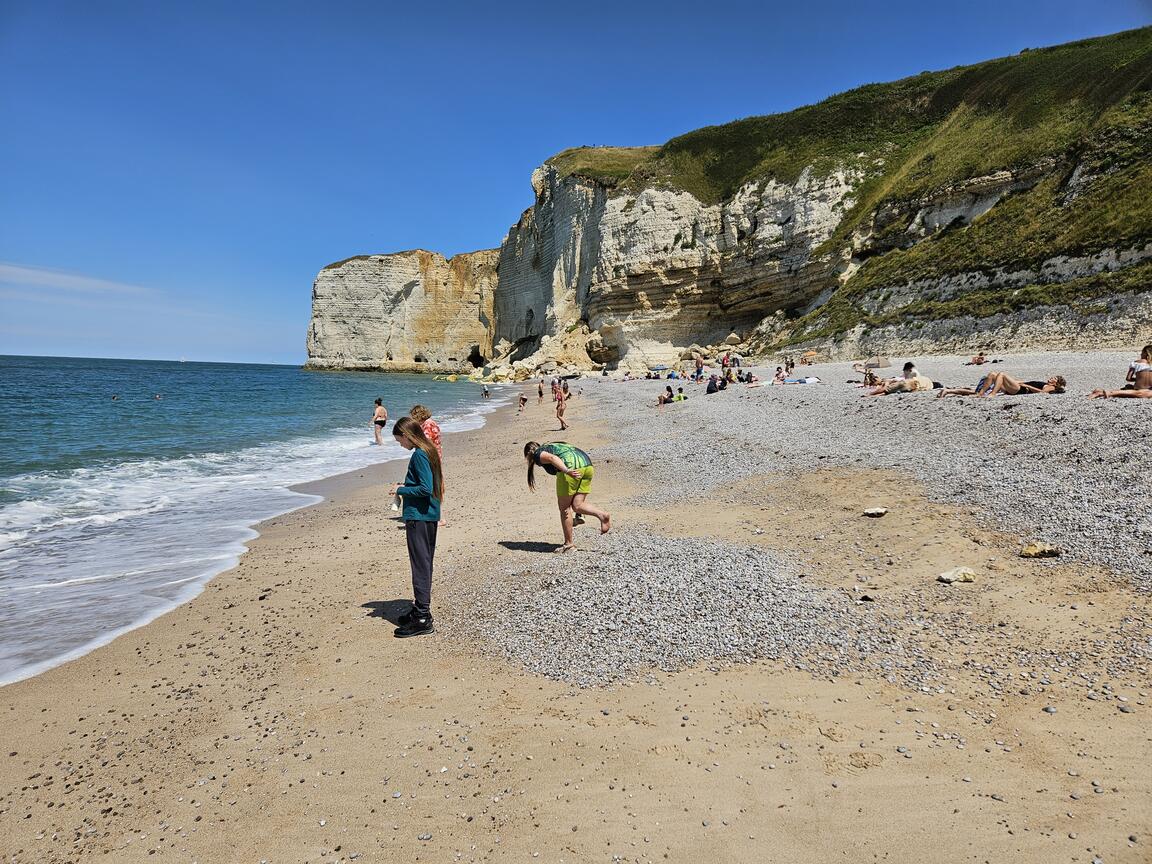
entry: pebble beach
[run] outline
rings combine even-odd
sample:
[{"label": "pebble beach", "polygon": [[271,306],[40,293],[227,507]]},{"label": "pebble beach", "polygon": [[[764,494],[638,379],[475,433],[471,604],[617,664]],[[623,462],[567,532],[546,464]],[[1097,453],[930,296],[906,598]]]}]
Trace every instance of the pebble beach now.
[{"label": "pebble beach", "polygon": [[[714,396],[685,383],[689,401],[655,409],[665,382],[576,379],[566,434],[533,392],[523,415],[503,408],[482,428],[445,437],[448,493],[434,580],[435,636],[399,641],[390,635],[409,593],[403,536],[383,494],[400,463],[374,466],[307,488],[325,501],[266,522],[237,567],[215,578],[199,598],[75,661],[0,690],[0,710],[10,731],[0,758],[0,861],[663,861],[845,860],[1147,862],[1152,838],[1150,601],[1152,528],[1144,400],[1088,401],[1088,390],[1122,384],[1126,353],[1015,355],[992,367],[1026,379],[1065,375],[1066,395],[942,400],[927,392],[862,399],[849,364],[814,365],[821,385],[733,387]],[[612,512],[613,531],[578,528],[576,552],[555,554],[560,532],[550,483],[528,493],[520,452],[526,440],[566,440],[588,450],[597,465],[592,501]],[[922,373],[951,386],[973,385],[980,373],[957,358],[915,358]],[[1054,558],[1021,558],[1032,541],[1059,548]],[[937,576],[963,566],[972,581],[946,585]]]}]

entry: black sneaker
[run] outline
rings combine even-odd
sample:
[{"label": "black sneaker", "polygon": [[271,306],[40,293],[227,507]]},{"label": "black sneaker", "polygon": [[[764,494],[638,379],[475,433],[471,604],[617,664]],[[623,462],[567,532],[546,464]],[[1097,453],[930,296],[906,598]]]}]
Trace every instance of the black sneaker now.
[{"label": "black sneaker", "polygon": [[432,616],[428,613],[418,613],[413,610],[410,620],[403,624],[395,630],[394,635],[397,638],[405,638],[414,636],[430,634],[434,632],[433,621]]},{"label": "black sneaker", "polygon": [[413,620],[416,611],[414,606],[398,617],[396,622],[397,626],[406,626]]}]

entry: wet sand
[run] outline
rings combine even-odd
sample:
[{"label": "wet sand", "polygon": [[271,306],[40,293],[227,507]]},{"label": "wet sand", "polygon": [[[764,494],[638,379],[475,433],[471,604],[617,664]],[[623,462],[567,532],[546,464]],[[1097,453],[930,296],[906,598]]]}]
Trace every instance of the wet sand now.
[{"label": "wet sand", "polygon": [[[237,567],[213,580],[198,599],[78,660],[0,690],[0,860],[11,862],[164,860],[210,862],[383,861],[939,861],[1152,861],[1152,749],[1148,666],[1108,661],[1148,642],[1149,599],[1106,571],[1067,561],[1020,560],[1016,539],[990,531],[966,508],[932,503],[916,483],[900,473],[836,468],[783,478],[749,479],[713,508],[649,509],[632,502],[645,483],[644,465],[598,462],[593,501],[611,510],[616,525],[641,521],[673,537],[689,532],[802,557],[812,582],[856,601],[865,571],[870,594],[921,634],[918,643],[947,673],[942,691],[925,692],[869,669],[835,676],[774,661],[701,663],[677,672],[650,671],[610,688],[584,688],[529,673],[473,633],[502,613],[475,602],[493,580],[518,580],[533,592],[532,570],[560,537],[550,483],[528,494],[520,451],[527,439],[566,439],[592,452],[613,442],[613,424],[585,422],[591,407],[577,397],[568,408],[572,431],[561,437],[547,405],[498,412],[484,429],[445,438],[449,486],[432,590],[437,635],[397,641],[389,622],[406,608],[410,585],[402,532],[384,493],[403,462],[325,482],[326,502],[269,521]],[[1049,645],[1079,658],[1047,687],[1028,677],[1015,658]],[[943,588],[926,576],[974,554],[981,565],[977,583]],[[578,534],[582,550],[566,557],[575,580],[598,543],[591,523]],[[881,502],[901,519],[862,520],[860,511]],[[1096,699],[1068,683],[1078,674],[1092,678]]]}]

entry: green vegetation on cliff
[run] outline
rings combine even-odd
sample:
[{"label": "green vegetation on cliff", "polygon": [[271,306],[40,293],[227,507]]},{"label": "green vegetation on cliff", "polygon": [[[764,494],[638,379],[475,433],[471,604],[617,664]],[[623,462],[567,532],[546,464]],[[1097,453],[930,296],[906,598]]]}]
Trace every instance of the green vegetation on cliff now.
[{"label": "green vegetation on cliff", "polygon": [[692,131],[657,147],[572,149],[549,160],[560,172],[610,180],[631,188],[660,185],[683,189],[709,204],[725,200],[748,182],[768,178],[791,183],[807,167],[826,168],[858,162],[879,180],[873,192],[875,198],[909,197],[968,178],[1015,166],[1030,166],[1046,156],[1059,156],[1080,141],[1108,110],[1124,105],[1134,94],[1148,91],[1152,70],[1152,27],[1023,53],[941,72],[928,72],[896,82],[866,85],[786,113],[754,117]]},{"label": "green vegetation on cliff", "polygon": [[[624,193],[650,187],[682,188],[706,203],[724,202],[748,183],[770,180],[793,184],[806,168],[822,175],[843,167],[859,178],[843,220],[813,255],[829,262],[824,303],[789,326],[786,338],[792,342],[831,337],[861,323],[876,326],[907,320],[989,315],[1041,305],[1098,302],[1105,294],[1152,290],[1149,266],[1067,282],[1008,289],[1004,283],[957,296],[942,295],[931,286],[955,274],[1033,271],[1052,257],[1092,255],[1106,249],[1133,249],[1152,242],[1152,31],[1151,27],[1052,47],[883,84],[870,84],[790,112],[751,118],[689,132],[657,148],[583,148],[567,151],[550,162],[561,172],[601,180]],[[924,202],[946,197],[966,182],[992,175],[1006,177],[1018,184],[981,217],[960,219],[927,237],[912,221]],[[836,282],[836,263],[853,258],[861,266],[841,286]],[[918,297],[888,303],[890,296],[911,283],[924,283]],[[812,300],[812,294],[796,299],[797,307]]]},{"label": "green vegetation on cliff", "polygon": [[651,146],[643,147],[579,147],[566,150],[548,160],[562,175],[585,177],[599,182],[607,186],[615,186],[627,179],[639,165],[658,151],[658,147]]}]

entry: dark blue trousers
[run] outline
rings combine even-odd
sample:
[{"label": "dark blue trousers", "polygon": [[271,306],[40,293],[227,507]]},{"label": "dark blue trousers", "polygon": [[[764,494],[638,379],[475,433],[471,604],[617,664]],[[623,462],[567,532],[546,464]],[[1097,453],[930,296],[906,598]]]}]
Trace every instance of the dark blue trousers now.
[{"label": "dark blue trousers", "polygon": [[405,524],[407,545],[410,560],[415,610],[421,614],[430,614],[431,582],[438,524],[434,521],[409,520]]}]

